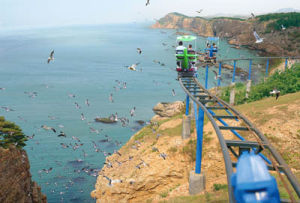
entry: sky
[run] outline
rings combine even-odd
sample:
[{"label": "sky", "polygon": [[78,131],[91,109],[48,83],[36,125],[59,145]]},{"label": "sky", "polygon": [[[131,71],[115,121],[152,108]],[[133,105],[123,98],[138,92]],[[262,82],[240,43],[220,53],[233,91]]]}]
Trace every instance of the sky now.
[{"label": "sky", "polygon": [[251,12],[258,14],[272,12],[284,8],[289,8],[300,9],[300,0],[213,0],[209,1],[199,0],[150,0],[150,6],[145,6],[146,0],[0,0],[0,28],[13,27],[41,27],[56,26],[90,24],[104,24],[119,23],[136,22],[153,21],[153,19],[158,19],[171,12],[178,12],[186,15],[193,16],[197,15],[196,10],[204,9],[199,16],[208,16],[221,13],[233,15],[237,14],[250,15]]}]

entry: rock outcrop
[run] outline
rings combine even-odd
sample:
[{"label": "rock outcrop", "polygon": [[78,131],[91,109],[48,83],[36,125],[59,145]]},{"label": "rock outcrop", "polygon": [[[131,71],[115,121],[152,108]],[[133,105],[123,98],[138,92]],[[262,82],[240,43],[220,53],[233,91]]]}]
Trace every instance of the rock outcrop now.
[{"label": "rock outcrop", "polygon": [[[256,19],[250,19],[246,20],[230,18],[221,18],[207,19],[199,17],[190,17],[177,13],[170,13],[155,23],[152,28],[181,29],[192,31],[201,36],[213,36],[215,31],[217,36],[227,38],[230,44],[241,46],[241,45],[246,46],[251,49],[260,50],[262,55],[266,55],[266,53],[280,56],[285,55],[292,56],[296,56],[300,54],[300,42],[298,38],[297,39],[292,37],[296,32],[298,37],[300,31],[300,27],[289,28],[284,31],[275,31],[268,33],[265,32],[267,26],[269,22],[260,22]],[[263,43],[256,44],[253,32],[254,27],[264,40]]]},{"label": "rock outcrop", "polygon": [[156,115],[157,116],[154,116],[152,120],[160,120],[165,118],[169,118],[179,113],[183,110],[184,106],[184,103],[181,101],[178,101],[170,103],[164,102],[158,103],[153,109],[153,110]]},{"label": "rock outcrop", "polygon": [[1,186],[0,193],[0,203],[11,203],[15,202],[24,203],[47,203],[47,197],[41,193],[41,188],[37,184],[37,183],[32,181],[31,178],[29,161],[27,155],[25,151],[21,149],[18,149],[11,145],[8,149],[0,148],[0,182]]}]

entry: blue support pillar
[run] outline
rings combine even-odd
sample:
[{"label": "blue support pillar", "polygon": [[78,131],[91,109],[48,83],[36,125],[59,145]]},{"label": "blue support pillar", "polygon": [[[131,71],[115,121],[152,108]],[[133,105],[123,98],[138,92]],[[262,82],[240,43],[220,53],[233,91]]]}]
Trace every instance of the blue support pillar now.
[{"label": "blue support pillar", "polygon": [[268,77],[268,73],[269,63],[269,59],[267,59],[266,70],[266,77]]},{"label": "blue support pillar", "polygon": [[285,60],[285,72],[287,68],[288,59],[287,57]]},{"label": "blue support pillar", "polygon": [[251,80],[251,75],[252,63],[252,59],[250,59],[249,63],[249,67],[248,80]]},{"label": "blue support pillar", "polygon": [[232,83],[236,82],[235,81],[236,65],[236,60],[234,60],[234,68],[233,72]]},{"label": "blue support pillar", "polygon": [[187,117],[189,114],[189,97],[187,94],[186,99],[186,113],[185,113]]},{"label": "blue support pillar", "polygon": [[197,128],[197,139],[196,156],[196,161],[195,172],[196,174],[200,174],[201,173],[201,169],[202,153],[203,135],[204,116],[204,112],[199,106],[198,111],[198,119],[196,121],[198,124],[196,130]]},{"label": "blue support pillar", "polygon": [[[222,63],[220,61],[219,66],[219,76],[222,76],[221,75],[221,71]],[[221,78],[219,77],[218,78],[218,86],[220,86],[221,82]]]},{"label": "blue support pillar", "polygon": [[208,87],[208,65],[206,65],[205,79],[205,89],[209,88]]}]

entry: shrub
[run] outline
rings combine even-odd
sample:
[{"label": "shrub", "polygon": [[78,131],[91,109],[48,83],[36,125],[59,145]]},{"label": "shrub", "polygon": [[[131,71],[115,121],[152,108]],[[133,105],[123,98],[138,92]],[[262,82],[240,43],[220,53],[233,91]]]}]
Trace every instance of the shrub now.
[{"label": "shrub", "polygon": [[228,188],[227,184],[215,184],[213,185],[214,191],[215,191],[224,190],[222,189],[227,189]]},{"label": "shrub", "polygon": [[0,147],[7,148],[10,144],[14,144],[16,147],[21,148],[25,146],[25,141],[27,141],[27,139],[25,135],[23,133],[20,127],[16,125],[12,122],[8,121],[6,121],[4,117],[0,117]]}]

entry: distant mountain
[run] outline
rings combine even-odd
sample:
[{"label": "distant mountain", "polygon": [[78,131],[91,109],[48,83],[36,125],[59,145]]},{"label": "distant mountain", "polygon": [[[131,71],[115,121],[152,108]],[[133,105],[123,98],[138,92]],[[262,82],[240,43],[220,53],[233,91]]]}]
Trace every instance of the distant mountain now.
[{"label": "distant mountain", "polygon": [[284,8],[280,9],[274,12],[275,13],[281,13],[296,12],[300,12],[300,10],[299,9],[289,8]]}]

